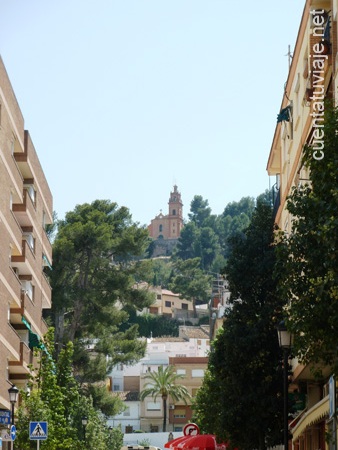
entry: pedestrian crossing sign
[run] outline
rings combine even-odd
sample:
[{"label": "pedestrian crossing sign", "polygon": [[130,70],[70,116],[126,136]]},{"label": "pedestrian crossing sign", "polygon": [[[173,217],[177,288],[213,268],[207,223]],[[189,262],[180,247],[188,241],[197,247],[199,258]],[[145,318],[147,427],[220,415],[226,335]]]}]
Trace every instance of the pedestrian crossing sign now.
[{"label": "pedestrian crossing sign", "polygon": [[30,422],[29,433],[30,436],[30,440],[46,440],[48,436],[48,427],[47,422]]}]

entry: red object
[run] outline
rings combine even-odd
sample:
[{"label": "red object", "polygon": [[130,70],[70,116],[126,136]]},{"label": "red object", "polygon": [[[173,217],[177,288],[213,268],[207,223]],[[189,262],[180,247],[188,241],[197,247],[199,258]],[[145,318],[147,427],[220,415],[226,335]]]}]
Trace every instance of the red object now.
[{"label": "red object", "polygon": [[178,444],[191,437],[189,436],[183,436],[176,438],[170,441],[165,444],[164,445],[165,448],[172,448],[177,447]]},{"label": "red object", "polygon": [[182,450],[216,450],[218,446],[214,435],[207,434],[201,435],[191,436],[177,444],[177,449]]}]

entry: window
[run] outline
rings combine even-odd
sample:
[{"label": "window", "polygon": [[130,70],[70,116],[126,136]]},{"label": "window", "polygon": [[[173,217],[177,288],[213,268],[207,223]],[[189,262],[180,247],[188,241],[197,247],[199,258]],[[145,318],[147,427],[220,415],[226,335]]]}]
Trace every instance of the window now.
[{"label": "window", "polygon": [[159,226],[159,232],[162,232],[163,230],[163,226],[161,223]]},{"label": "window", "polygon": [[34,299],[34,287],[30,281],[23,281],[21,282],[22,286],[22,289],[27,296],[33,301]]},{"label": "window", "polygon": [[192,397],[196,397],[198,390],[198,388],[193,388],[192,391]]},{"label": "window", "polygon": [[32,234],[30,233],[23,233],[23,238],[27,243],[32,251],[34,252],[35,250],[35,240]]},{"label": "window", "polygon": [[173,215],[175,216],[176,214],[176,209],[173,209],[172,214]]},{"label": "window", "polygon": [[26,187],[25,185],[28,194],[33,204],[35,204],[36,198],[36,192],[33,186],[34,185],[27,185]]},{"label": "window", "polygon": [[185,409],[176,409],[174,413],[174,418],[184,418],[186,417],[186,413]]},{"label": "window", "polygon": [[130,416],[130,407],[126,407],[125,411],[123,412],[123,416]]},{"label": "window", "polygon": [[188,310],[188,304],[184,303],[182,303],[182,306],[181,304],[183,310]]},{"label": "window", "polygon": [[161,403],[159,402],[147,402],[147,410],[150,411],[160,411],[161,409]]},{"label": "window", "polygon": [[202,369],[193,369],[192,372],[192,377],[195,378],[199,378],[197,377],[201,378],[204,377],[204,370]]},{"label": "window", "polygon": [[177,369],[176,373],[178,374],[176,375],[186,375],[186,369]]},{"label": "window", "polygon": [[157,294],[157,299],[161,299],[161,294]]},{"label": "window", "polygon": [[171,301],[165,301],[165,307],[171,307]]},{"label": "window", "polygon": [[118,384],[114,384],[113,387],[113,391],[120,391],[120,385]]}]

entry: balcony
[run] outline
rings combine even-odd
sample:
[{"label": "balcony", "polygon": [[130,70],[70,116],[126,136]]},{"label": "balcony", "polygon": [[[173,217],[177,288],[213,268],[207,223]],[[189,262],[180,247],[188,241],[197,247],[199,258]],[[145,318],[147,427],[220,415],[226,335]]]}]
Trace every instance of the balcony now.
[{"label": "balcony", "polygon": [[41,282],[42,302],[42,308],[51,308],[51,298],[52,292],[51,287],[47,278],[45,274],[43,273],[41,278]]},{"label": "balcony", "polygon": [[14,307],[20,308],[21,304],[20,294],[21,286],[20,280],[15,272],[12,267],[8,264],[3,266],[2,270],[3,276],[3,283],[9,294],[11,301],[10,308],[16,308]]},{"label": "balcony", "polygon": [[36,266],[35,256],[27,241],[23,239],[22,244],[22,255],[15,255],[11,257],[12,265],[18,267],[20,274],[30,274],[35,271],[34,270],[35,264]]},{"label": "balcony", "polygon": [[26,187],[23,192],[23,204],[13,204],[12,209],[21,227],[25,227],[32,226],[34,222],[34,219],[36,215],[35,204],[30,194],[29,193]]},{"label": "balcony", "polygon": [[20,225],[13,211],[11,211],[6,215],[6,219],[8,226],[8,230],[12,246],[13,246],[12,250],[12,254],[20,254],[21,252],[22,230]]},{"label": "balcony", "polygon": [[20,337],[15,330],[12,325],[8,322],[5,324],[3,323],[7,321],[5,317],[1,322],[4,326],[1,327],[3,332],[3,338],[5,345],[7,348],[9,353],[8,357],[10,362],[20,362]]}]

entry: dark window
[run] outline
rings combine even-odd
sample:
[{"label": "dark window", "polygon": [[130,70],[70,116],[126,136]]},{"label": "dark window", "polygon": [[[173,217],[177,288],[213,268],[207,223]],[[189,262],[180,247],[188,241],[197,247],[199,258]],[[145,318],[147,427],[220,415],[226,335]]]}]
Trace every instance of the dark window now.
[{"label": "dark window", "polygon": [[177,210],[173,209],[172,214],[175,215],[176,215],[176,211]]},{"label": "dark window", "polygon": [[182,303],[182,309],[187,310],[188,310],[188,304]]},{"label": "dark window", "polygon": [[171,302],[169,301],[165,301],[165,307],[171,307]]},{"label": "dark window", "polygon": [[162,232],[163,230],[163,226],[161,223],[159,226],[159,232]]}]

